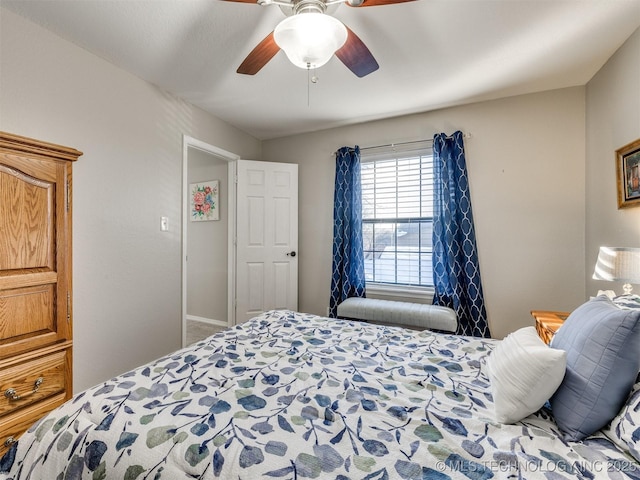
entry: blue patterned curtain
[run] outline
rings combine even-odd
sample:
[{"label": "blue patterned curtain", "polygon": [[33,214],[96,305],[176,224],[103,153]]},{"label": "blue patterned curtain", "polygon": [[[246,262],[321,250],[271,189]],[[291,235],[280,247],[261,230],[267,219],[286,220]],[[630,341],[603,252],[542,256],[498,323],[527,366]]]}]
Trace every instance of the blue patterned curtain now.
[{"label": "blue patterned curtain", "polygon": [[333,259],[330,306],[329,316],[335,318],[337,314],[337,306],[345,299],[351,297],[365,297],[364,259],[363,250],[360,163],[360,151],[358,145],[354,148],[342,147],[336,154],[336,172],[335,177]]},{"label": "blue patterned curtain", "polygon": [[454,309],[458,317],[458,327],[457,334],[484,337],[490,337],[482,289],[471,203],[462,132],[458,131],[449,137],[444,134],[435,134],[433,144],[434,180],[433,260],[433,268],[435,295],[432,303]]}]

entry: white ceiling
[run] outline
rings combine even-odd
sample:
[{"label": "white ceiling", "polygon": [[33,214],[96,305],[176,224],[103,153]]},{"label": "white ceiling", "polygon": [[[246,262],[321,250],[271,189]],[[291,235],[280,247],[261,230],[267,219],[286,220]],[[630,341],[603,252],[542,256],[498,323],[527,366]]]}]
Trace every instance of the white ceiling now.
[{"label": "white ceiling", "polygon": [[307,71],[293,66],[281,51],[255,76],[238,75],[235,70],[250,51],[285,17],[279,7],[210,0],[0,0],[0,5],[43,26],[120,67],[196,105],[261,140],[488,99],[585,84],[628,37],[640,26],[640,0],[425,0],[386,6],[352,8],[341,4],[334,14],[364,41],[380,65],[380,70],[359,79],[335,57],[315,72],[319,82],[310,84]]}]

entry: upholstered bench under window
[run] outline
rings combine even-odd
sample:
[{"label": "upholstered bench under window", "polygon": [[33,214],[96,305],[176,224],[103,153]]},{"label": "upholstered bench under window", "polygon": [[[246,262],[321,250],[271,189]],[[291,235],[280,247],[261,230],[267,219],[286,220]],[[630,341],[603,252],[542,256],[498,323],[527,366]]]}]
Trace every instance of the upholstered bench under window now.
[{"label": "upholstered bench under window", "polygon": [[353,297],[345,300],[337,306],[337,315],[342,318],[364,320],[379,323],[423,329],[429,329],[450,332],[455,332],[457,328],[457,316],[453,310],[446,307],[415,303],[366,298]]}]

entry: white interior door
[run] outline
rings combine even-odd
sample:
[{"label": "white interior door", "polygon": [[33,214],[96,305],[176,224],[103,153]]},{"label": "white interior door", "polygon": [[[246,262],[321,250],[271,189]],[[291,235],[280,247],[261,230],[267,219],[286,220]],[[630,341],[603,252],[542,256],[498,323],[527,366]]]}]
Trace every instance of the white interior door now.
[{"label": "white interior door", "polygon": [[298,231],[298,169],[296,164],[237,160],[237,224],[236,252],[237,258],[236,285],[236,323],[241,323],[265,311],[273,309],[286,309],[297,310],[298,280],[298,258],[297,253]]}]

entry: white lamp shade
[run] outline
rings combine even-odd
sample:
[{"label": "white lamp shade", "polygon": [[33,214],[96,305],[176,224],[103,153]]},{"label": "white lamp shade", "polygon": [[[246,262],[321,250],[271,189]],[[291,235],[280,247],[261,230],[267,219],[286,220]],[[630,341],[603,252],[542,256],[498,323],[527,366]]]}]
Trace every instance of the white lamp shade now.
[{"label": "white lamp shade", "polygon": [[593,278],[597,280],[616,281],[624,282],[632,284],[640,284],[640,248],[612,247],[600,247],[599,253],[594,272]]},{"label": "white lamp shade", "polygon": [[347,39],[347,29],[340,21],[326,14],[314,12],[308,12],[288,17],[278,24],[274,31],[274,39],[277,45],[282,49],[293,64],[301,68],[317,68],[327,63],[336,51],[343,46]]}]

